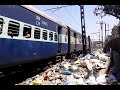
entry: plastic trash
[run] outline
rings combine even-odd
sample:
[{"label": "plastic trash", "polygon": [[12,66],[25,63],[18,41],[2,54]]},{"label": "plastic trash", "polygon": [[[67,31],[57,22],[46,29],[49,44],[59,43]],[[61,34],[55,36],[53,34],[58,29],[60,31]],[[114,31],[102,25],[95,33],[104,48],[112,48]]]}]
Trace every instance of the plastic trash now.
[{"label": "plastic trash", "polygon": [[106,74],[101,74],[103,75],[99,75],[96,79],[96,80],[98,83],[98,84],[102,85],[106,85],[107,81],[106,76]]},{"label": "plastic trash", "polygon": [[64,71],[63,74],[66,75],[70,75],[73,74],[69,71]]},{"label": "plastic trash", "polygon": [[95,50],[94,55],[99,58],[100,52],[96,51]]},{"label": "plastic trash", "polygon": [[51,85],[52,83],[48,80],[46,81],[44,81],[40,84],[43,85]]},{"label": "plastic trash", "polygon": [[64,64],[65,71],[66,70],[67,70],[72,66],[68,63],[66,64]]},{"label": "plastic trash", "polygon": [[79,71],[79,67],[75,65],[73,65],[67,70],[74,72]]},{"label": "plastic trash", "polygon": [[77,79],[81,78],[81,76],[76,74],[73,74],[73,76],[76,80]]},{"label": "plastic trash", "polygon": [[57,85],[62,84],[62,81],[60,79],[56,79],[56,83]]},{"label": "plastic trash", "polygon": [[79,59],[75,61],[74,64],[76,65],[80,65],[81,64]]},{"label": "plastic trash", "polygon": [[52,76],[50,76],[48,80],[50,81],[54,80],[54,77]]},{"label": "plastic trash", "polygon": [[96,69],[101,69],[99,68],[103,69],[107,67],[104,65],[102,64],[104,63],[96,63]]},{"label": "plastic trash", "polygon": [[79,85],[86,85],[86,84],[83,78],[80,78],[76,80],[78,86]]},{"label": "plastic trash", "polygon": [[64,80],[62,84],[63,85],[68,85],[69,83],[69,81],[68,80]]},{"label": "plastic trash", "polygon": [[89,54],[88,54],[81,59],[91,59],[91,55]]},{"label": "plastic trash", "polygon": [[38,78],[36,78],[33,82],[32,81],[33,85],[41,85],[42,81]]},{"label": "plastic trash", "polygon": [[106,78],[108,82],[109,81],[109,84],[114,84],[112,83],[116,82],[116,79],[112,76],[108,75],[108,78],[105,77],[104,72],[105,70],[100,68],[104,68],[106,67],[105,63],[108,58],[108,56],[105,56],[107,55],[103,53],[98,50],[95,54],[93,53],[89,53],[84,57],[79,56],[79,57],[76,61],[70,62],[68,60],[72,61],[70,60],[72,59],[67,59],[66,61],[62,61],[62,62],[56,64],[49,68],[45,71],[41,73],[36,75],[36,76],[33,77],[35,78],[31,78],[25,79],[27,80],[19,84],[20,85],[99,85],[97,84],[102,85],[108,84],[107,82],[106,84]]},{"label": "plastic trash", "polygon": [[86,81],[87,84],[90,85],[97,85],[99,83],[97,83],[94,75],[91,75]]},{"label": "plastic trash", "polygon": [[90,59],[91,63],[96,63],[101,62],[97,59]]},{"label": "plastic trash", "polygon": [[105,56],[107,55],[103,53],[101,54],[99,54],[99,59],[105,62],[110,59],[108,58],[110,57]]},{"label": "plastic trash", "polygon": [[87,66],[88,70],[92,71],[93,70],[91,61],[89,60],[85,60],[85,62]]}]

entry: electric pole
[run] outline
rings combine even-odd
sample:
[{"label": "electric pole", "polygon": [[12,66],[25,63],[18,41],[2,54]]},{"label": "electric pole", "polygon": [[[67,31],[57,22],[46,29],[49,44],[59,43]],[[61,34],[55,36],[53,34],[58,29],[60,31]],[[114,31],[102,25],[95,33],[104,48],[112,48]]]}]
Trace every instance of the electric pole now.
[{"label": "electric pole", "polygon": [[84,57],[87,53],[86,48],[86,34],[85,27],[85,23],[84,10],[84,5],[80,5],[80,9],[81,17],[81,24],[82,36],[83,49],[83,55]]},{"label": "electric pole", "polygon": [[[105,23],[105,40],[107,36],[107,31],[111,31],[109,29],[109,24]],[[108,25],[108,30],[107,28]]]},{"label": "electric pole", "polygon": [[99,24],[100,24],[101,32],[101,36],[102,46],[103,48],[103,23],[104,25],[103,21],[99,21],[99,22],[96,23]]},{"label": "electric pole", "polygon": [[[95,34],[99,37],[99,41],[100,42],[100,35],[100,31],[95,33],[91,33],[91,34]],[[101,43],[99,43],[99,47],[100,47],[100,44]],[[99,35],[96,34],[98,33],[99,33]]]},{"label": "electric pole", "polygon": [[106,38],[106,22],[105,24],[105,40]]},{"label": "electric pole", "polygon": [[88,36],[89,47],[89,51],[91,54],[91,41],[90,36]]}]

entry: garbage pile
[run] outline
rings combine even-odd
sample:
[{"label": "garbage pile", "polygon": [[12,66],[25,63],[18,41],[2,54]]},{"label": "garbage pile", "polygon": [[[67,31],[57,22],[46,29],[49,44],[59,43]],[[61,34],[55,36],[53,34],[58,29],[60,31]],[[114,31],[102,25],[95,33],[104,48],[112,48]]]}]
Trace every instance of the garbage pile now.
[{"label": "garbage pile", "polygon": [[109,75],[105,74],[106,63],[109,59],[109,57],[105,54],[99,51],[97,51],[92,54],[88,54],[85,56],[81,58],[82,57],[77,57],[79,58],[75,61],[69,60],[65,60],[59,63],[58,63],[51,68],[50,68],[43,72],[31,78],[29,78],[22,82],[15,85],[110,85],[114,82],[117,82],[115,76],[109,73]]}]

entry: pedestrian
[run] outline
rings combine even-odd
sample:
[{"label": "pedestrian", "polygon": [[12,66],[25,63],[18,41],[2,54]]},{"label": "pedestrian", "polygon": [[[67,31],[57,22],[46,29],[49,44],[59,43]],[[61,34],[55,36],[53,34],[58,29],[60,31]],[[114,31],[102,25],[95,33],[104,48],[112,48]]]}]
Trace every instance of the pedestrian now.
[{"label": "pedestrian", "polygon": [[103,52],[106,53],[107,53],[109,50],[111,55],[110,56],[110,60],[107,66],[107,68],[106,72],[109,72],[110,68],[113,67],[114,67],[114,71],[113,75],[115,76],[119,83],[120,81],[120,26],[118,26],[118,31],[117,29],[118,36],[114,38],[113,38],[105,44],[104,49],[103,47]]}]

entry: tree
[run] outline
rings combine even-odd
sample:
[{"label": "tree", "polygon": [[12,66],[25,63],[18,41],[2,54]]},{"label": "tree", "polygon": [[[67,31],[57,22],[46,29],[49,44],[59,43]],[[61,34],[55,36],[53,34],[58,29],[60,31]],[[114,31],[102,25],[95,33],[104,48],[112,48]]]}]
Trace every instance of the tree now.
[{"label": "tree", "polygon": [[119,19],[120,19],[120,5],[99,5],[93,10],[95,11],[93,11],[96,16],[100,16],[101,18],[107,15],[107,14],[110,15],[114,16]]}]

